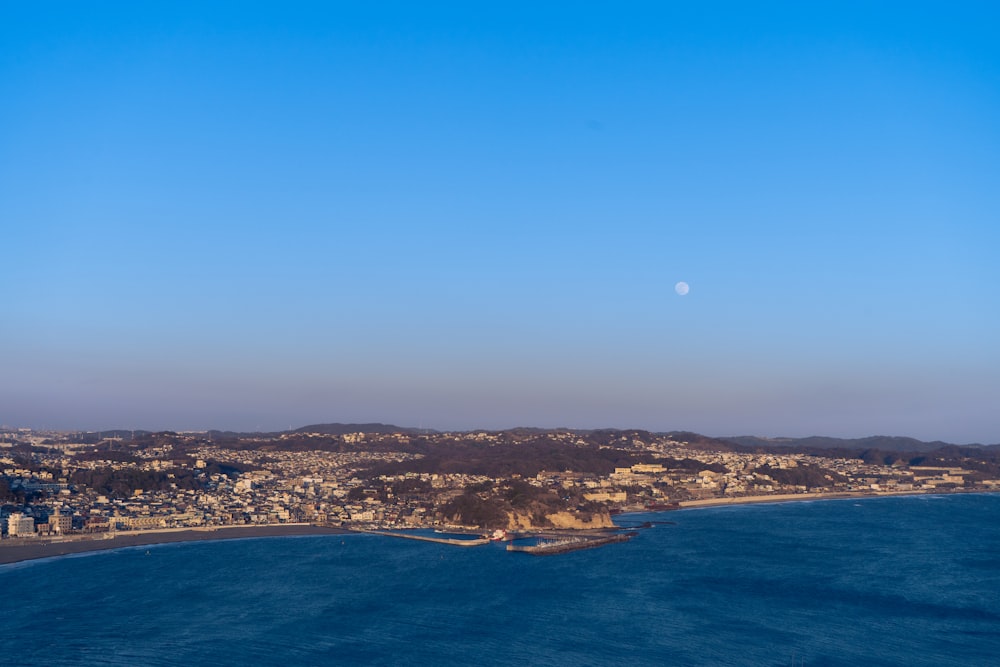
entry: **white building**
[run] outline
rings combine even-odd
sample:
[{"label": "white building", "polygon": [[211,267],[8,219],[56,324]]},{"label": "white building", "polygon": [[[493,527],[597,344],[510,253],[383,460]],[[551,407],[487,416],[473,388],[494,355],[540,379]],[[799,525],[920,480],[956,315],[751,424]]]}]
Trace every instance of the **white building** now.
[{"label": "white building", "polygon": [[19,536],[27,536],[35,534],[35,526],[34,519],[19,512],[15,512],[8,517],[7,524],[7,529],[8,535],[12,537]]}]

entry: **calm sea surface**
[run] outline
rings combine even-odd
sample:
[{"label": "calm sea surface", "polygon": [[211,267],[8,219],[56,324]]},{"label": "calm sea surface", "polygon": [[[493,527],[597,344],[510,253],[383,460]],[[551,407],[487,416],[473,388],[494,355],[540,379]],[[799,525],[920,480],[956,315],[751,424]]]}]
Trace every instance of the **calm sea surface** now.
[{"label": "calm sea surface", "polygon": [[980,494],[823,501],[694,510],[624,517],[622,523],[651,519],[677,522],[642,531],[631,542],[547,558],[508,553],[495,546],[465,548],[364,535],[256,539],[144,547],[0,566],[3,615],[0,663],[27,665],[189,665],[300,664],[459,665],[478,664],[576,665],[1000,665],[1000,495]]}]

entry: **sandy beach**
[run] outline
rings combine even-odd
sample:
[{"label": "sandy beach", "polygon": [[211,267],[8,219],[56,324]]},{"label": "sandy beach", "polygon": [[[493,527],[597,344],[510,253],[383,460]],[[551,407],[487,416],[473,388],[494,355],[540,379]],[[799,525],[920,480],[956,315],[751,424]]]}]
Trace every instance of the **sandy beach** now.
[{"label": "sandy beach", "polygon": [[315,526],[310,524],[280,524],[259,526],[227,526],[203,529],[170,529],[146,531],[117,532],[112,539],[107,537],[108,533],[82,536],[75,535],[59,539],[33,538],[0,540],[0,564],[88,552],[167,543],[262,537],[274,537],[304,535],[344,534],[351,531],[339,528]]},{"label": "sandy beach", "polygon": [[[835,493],[831,492],[826,493],[819,492],[813,493],[778,494],[751,496],[715,498],[698,500],[682,501],[677,504],[682,508],[690,508],[777,502],[798,501],[824,499],[877,497],[884,494],[844,492]],[[913,495],[913,492],[907,492],[907,495]]]},{"label": "sandy beach", "polygon": [[682,501],[678,503],[680,509],[703,507],[712,507],[761,503],[771,503],[831,499],[844,499],[855,498],[859,499],[901,496],[940,495],[959,493],[989,493],[993,491],[986,489],[960,489],[950,490],[936,489],[929,490],[886,491],[868,492],[830,492],[779,494],[722,498],[714,498],[698,500]]}]

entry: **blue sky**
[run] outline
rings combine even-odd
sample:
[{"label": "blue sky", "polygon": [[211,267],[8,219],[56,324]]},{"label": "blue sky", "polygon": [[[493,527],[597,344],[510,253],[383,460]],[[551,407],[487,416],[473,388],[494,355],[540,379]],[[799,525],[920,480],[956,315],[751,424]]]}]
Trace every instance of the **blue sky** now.
[{"label": "blue sky", "polygon": [[[0,10],[0,424],[58,428],[275,429],[327,421],[380,421],[445,429],[514,426],[629,427],[725,434],[862,436],[879,433],[963,442],[1000,442],[1000,267],[1000,44],[994,35],[1000,12],[987,3],[581,3],[565,6],[386,3],[6,3]],[[685,297],[672,289],[682,279],[692,287]]]}]

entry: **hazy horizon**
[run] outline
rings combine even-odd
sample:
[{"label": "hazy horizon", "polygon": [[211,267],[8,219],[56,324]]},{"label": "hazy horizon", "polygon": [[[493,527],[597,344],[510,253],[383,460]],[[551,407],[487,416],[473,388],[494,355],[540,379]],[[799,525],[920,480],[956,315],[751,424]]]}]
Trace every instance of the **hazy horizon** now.
[{"label": "hazy horizon", "polygon": [[0,422],[20,426],[264,430],[324,422],[380,422],[440,429],[609,426],[717,434],[866,436],[878,433],[960,443],[1000,443],[1000,261],[1000,43],[994,34],[1000,11],[988,3],[703,3],[693,6],[575,4],[571,9],[530,5],[407,4],[113,3],[56,5],[7,4],[0,17]]}]

